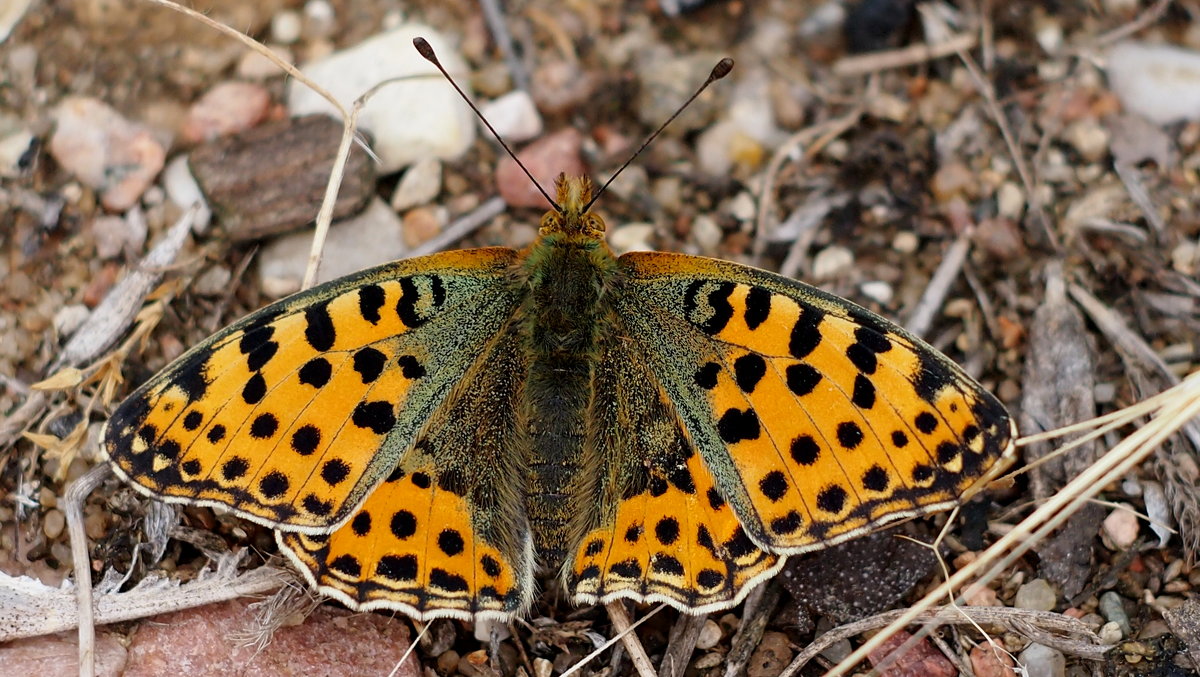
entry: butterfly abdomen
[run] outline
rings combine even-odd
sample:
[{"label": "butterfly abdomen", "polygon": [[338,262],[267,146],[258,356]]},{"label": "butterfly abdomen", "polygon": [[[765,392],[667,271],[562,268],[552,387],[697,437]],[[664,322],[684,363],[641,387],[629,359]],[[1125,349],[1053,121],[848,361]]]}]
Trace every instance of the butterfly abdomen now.
[{"label": "butterfly abdomen", "polygon": [[553,567],[567,554],[563,546],[568,543],[573,488],[584,471],[583,445],[585,440],[592,375],[599,352],[598,346],[602,320],[606,313],[603,297],[615,274],[615,260],[607,246],[597,238],[556,234],[543,237],[529,250],[522,269],[529,290],[520,312],[530,362],[524,390],[523,417],[529,444],[527,490],[527,508],[536,548],[545,564]]}]

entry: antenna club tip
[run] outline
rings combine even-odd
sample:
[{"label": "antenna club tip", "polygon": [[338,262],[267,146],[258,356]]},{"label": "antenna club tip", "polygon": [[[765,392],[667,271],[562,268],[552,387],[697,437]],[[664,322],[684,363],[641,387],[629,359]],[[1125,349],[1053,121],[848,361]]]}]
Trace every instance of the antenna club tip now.
[{"label": "antenna club tip", "polygon": [[720,60],[714,67],[711,74],[711,79],[715,80],[723,78],[730,73],[734,66],[734,61],[732,58],[726,57]]},{"label": "antenna club tip", "polygon": [[425,38],[419,36],[414,38],[413,39],[413,45],[422,57],[432,62],[437,63],[437,57],[432,47]]}]

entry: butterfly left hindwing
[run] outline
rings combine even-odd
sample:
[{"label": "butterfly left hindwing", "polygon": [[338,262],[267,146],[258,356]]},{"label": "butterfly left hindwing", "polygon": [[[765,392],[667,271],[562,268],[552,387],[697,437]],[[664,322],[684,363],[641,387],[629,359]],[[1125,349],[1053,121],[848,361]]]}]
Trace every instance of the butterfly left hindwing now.
[{"label": "butterfly left hindwing", "polygon": [[318,589],[357,609],[392,608],[423,620],[439,617],[471,618],[476,615],[505,618],[526,609],[534,591],[532,539],[523,504],[524,448],[518,428],[519,396],[526,370],[525,359],[511,324],[479,355],[442,407],[437,410],[414,445],[384,482],[377,486],[348,522],[328,536],[277,532],[281,550]]},{"label": "butterfly left hindwing", "polygon": [[239,515],[266,525],[314,534],[326,533],[342,521],[389,472],[486,342],[508,321],[516,300],[505,280],[517,252],[500,248],[448,253],[389,264],[328,283],[268,306],[206,340],[138,389],[113,414],[104,431],[103,450],[118,473],[145,494],[168,501],[227,507]]}]

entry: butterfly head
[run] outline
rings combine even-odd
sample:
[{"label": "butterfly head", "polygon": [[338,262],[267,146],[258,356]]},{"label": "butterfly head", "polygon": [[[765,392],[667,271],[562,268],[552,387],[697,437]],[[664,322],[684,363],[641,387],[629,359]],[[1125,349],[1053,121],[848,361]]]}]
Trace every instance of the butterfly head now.
[{"label": "butterfly head", "polygon": [[569,177],[561,173],[555,181],[556,195],[556,208],[549,211],[541,218],[540,233],[544,235],[555,233],[569,234],[577,234],[595,238],[601,238],[606,229],[603,218],[586,210],[592,202],[593,186],[589,177],[585,176]]}]

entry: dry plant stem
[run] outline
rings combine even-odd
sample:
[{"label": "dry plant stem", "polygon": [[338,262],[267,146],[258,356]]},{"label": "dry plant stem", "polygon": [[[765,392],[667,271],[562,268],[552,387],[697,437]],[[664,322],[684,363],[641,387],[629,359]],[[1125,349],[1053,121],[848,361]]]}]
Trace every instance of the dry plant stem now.
[{"label": "dry plant stem", "polygon": [[684,613],[679,615],[670,632],[667,649],[661,662],[658,673],[658,677],[682,677],[696,648],[700,633],[708,619],[707,615],[692,615]]},{"label": "dry plant stem", "polygon": [[974,228],[966,228],[946,251],[917,304],[904,324],[905,328],[918,337],[923,338],[929,330],[937,314],[942,307],[953,283],[961,272],[970,248]]},{"label": "dry plant stem", "polygon": [[728,677],[744,674],[751,657],[761,640],[768,622],[780,600],[780,586],[769,582],[749,594],[744,605],[743,617],[737,631],[732,639],[724,674]]},{"label": "dry plant stem", "polygon": [[922,612],[930,608],[950,591],[960,589],[988,565],[993,567],[977,578],[982,582],[992,580],[1001,574],[1009,563],[1035,546],[1106,485],[1119,479],[1147,457],[1158,446],[1191,419],[1200,414],[1200,372],[1196,372],[1170,391],[1170,396],[1161,400],[1161,407],[1151,421],[1131,434],[1063,488],[1012,530],[980,555],[978,559],[962,569],[899,616],[881,632],[828,672],[829,677],[844,675],[897,630],[909,624]]},{"label": "dry plant stem", "polygon": [[792,135],[777,148],[766,168],[760,182],[752,257],[752,264],[759,265],[765,251],[767,234],[767,221],[773,216],[775,209],[775,182],[778,172],[794,151],[812,145],[803,153],[806,161],[831,141],[856,124],[864,111],[864,107],[858,106],[842,117],[803,129]]},{"label": "dry plant stem", "polygon": [[1090,45],[1091,49],[1100,48],[1124,39],[1146,28],[1160,20],[1165,14],[1172,0],[1158,0],[1155,4],[1148,8],[1134,20],[1120,27],[1099,36]]},{"label": "dry plant stem", "polygon": [[[337,199],[337,193],[340,188],[359,116],[367,95],[355,101],[349,116],[343,118],[343,133],[327,185],[325,194],[315,222],[315,228],[308,262],[300,289],[304,290],[310,288],[315,282]],[[373,93],[378,88],[373,88],[368,94]]]},{"label": "dry plant stem", "polygon": [[87,498],[112,472],[110,465],[102,464],[97,466],[71,484],[65,493],[63,504],[71,546],[72,561],[76,584],[76,598],[78,606],[78,656],[80,677],[92,677],[95,668],[94,661],[95,632],[94,601],[91,577],[91,566],[83,520],[83,506]]},{"label": "dry plant stem", "polygon": [[840,77],[858,76],[886,70],[908,67],[952,55],[962,51],[974,49],[979,37],[972,33],[957,35],[937,44],[920,43],[897,49],[841,58],[833,65],[833,73]]},{"label": "dry plant stem", "polygon": [[636,634],[632,632],[634,627],[626,610],[624,601],[619,599],[605,605],[606,610],[625,648],[629,653],[631,661],[641,677],[656,677],[656,673],[650,660]]},{"label": "dry plant stem", "polygon": [[[624,637],[635,629],[639,625],[647,621],[663,609],[666,605],[660,604],[626,629],[619,631],[617,636],[609,639],[602,645],[562,673],[561,677],[568,677],[578,672],[585,666],[619,641],[624,643]],[[612,614],[611,607],[623,604],[620,600],[606,605],[610,613],[610,617],[616,626],[618,621]],[[624,621],[628,624],[629,619],[622,606],[620,612]],[[655,674],[651,666],[648,673],[642,673],[644,677],[653,677]],[[646,663],[649,664],[648,657]]]},{"label": "dry plant stem", "polygon": [[[1078,635],[1095,639],[1094,629],[1077,619],[1051,612],[1003,607],[941,607],[930,609],[919,614],[912,620],[918,623],[964,625],[997,624],[1011,627],[1021,625],[1038,629],[1039,637],[1069,635]],[[883,613],[837,627],[817,638],[799,653],[779,677],[787,677],[798,674],[800,669],[826,649],[840,641],[887,626],[907,612],[902,609]],[[1071,644],[1075,649],[1071,653],[1092,660],[1101,660],[1104,653],[1112,647],[1087,641],[1079,641]]]},{"label": "dry plant stem", "polygon": [[531,79],[527,69],[516,53],[511,34],[508,29],[503,9],[497,0],[480,0],[484,18],[516,87],[525,92],[529,92]]}]

